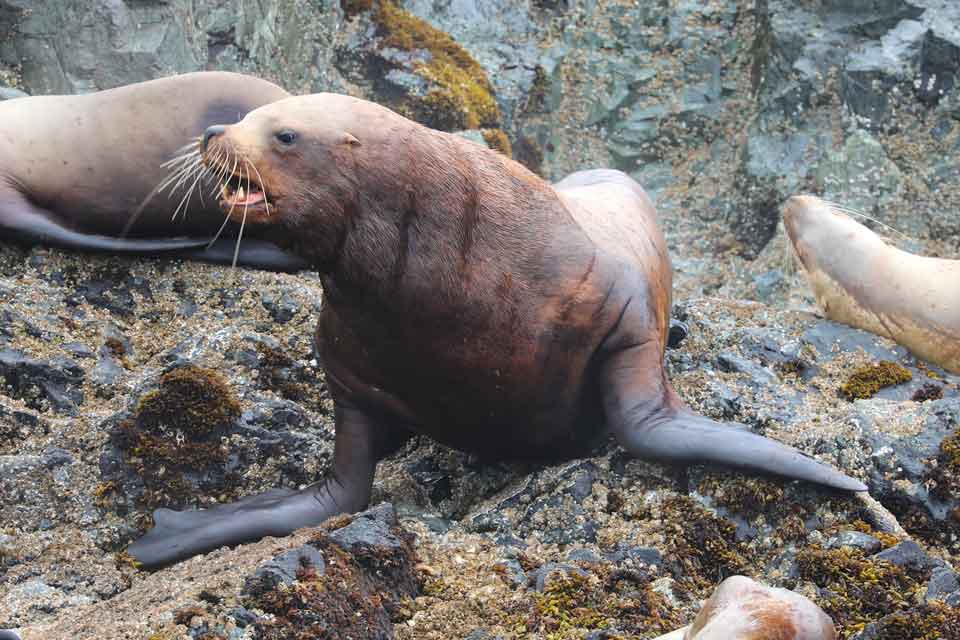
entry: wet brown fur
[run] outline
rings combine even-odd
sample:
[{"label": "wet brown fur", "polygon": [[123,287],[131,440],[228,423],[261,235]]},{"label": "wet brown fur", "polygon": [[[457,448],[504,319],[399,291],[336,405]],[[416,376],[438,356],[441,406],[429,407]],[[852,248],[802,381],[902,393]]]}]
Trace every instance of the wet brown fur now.
[{"label": "wet brown fur", "polygon": [[427,435],[450,446],[495,458],[564,458],[589,453],[610,431],[630,454],[683,462],[711,461],[794,477],[846,490],[864,491],[861,483],[790,448],[747,431],[723,426],[687,409],[667,382],[663,361],[669,327],[672,271],[653,205],[640,186],[620,171],[581,171],[551,185],[508,158],[459,137],[425,128],[373,103],[340,95],[319,94],[286,99],[257,109],[235,125],[210,127],[205,136],[205,160],[213,170],[239,176],[225,181],[221,204],[234,220],[276,230],[275,239],[320,272],[325,296],[315,340],[335,405],[336,438],[332,471],[324,480],[301,491],[267,493],[201,512],[157,512],[155,528],[128,549],[141,562],[155,567],[218,546],[292,531],[339,513],[360,510],[369,501],[376,463],[414,434]]},{"label": "wet brown fur", "polygon": [[[207,154],[239,155],[256,166],[274,208],[247,212],[247,222],[273,222],[283,227],[290,247],[321,270],[326,298],[317,335],[329,377],[340,399],[376,409],[400,419],[407,427],[454,446],[486,454],[540,457],[584,452],[595,440],[603,420],[594,355],[617,326],[626,306],[646,318],[643,332],[626,339],[653,343],[662,354],[669,322],[671,269],[651,202],[628,177],[607,171],[594,183],[551,186],[514,161],[454,135],[427,129],[372,103],[330,94],[278,102],[284,128],[305,128],[318,144],[286,152],[268,137],[281,118],[263,108],[213,141]],[[675,399],[662,379],[660,404]],[[630,274],[637,264],[643,265],[647,281]],[[231,214],[238,220],[244,213],[238,205]],[[623,290],[637,293],[632,304]],[[607,251],[613,238],[620,249]]]}]

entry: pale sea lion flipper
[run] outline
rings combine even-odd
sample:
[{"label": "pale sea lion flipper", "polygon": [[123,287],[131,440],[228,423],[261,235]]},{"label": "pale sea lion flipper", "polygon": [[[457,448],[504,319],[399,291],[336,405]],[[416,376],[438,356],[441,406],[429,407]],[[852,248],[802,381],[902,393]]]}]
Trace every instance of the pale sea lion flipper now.
[{"label": "pale sea lion flipper", "polygon": [[[141,238],[125,238],[80,232],[59,223],[55,214],[35,205],[16,190],[0,185],[0,239],[18,239],[70,249],[138,254],[181,253],[185,258],[217,264],[232,264],[236,241],[228,238],[221,238],[208,248],[209,239],[196,237]],[[305,262],[271,243],[256,238],[242,241],[237,258],[237,265],[271,271],[296,272],[310,268]]]},{"label": "pale sea lion flipper", "polygon": [[861,482],[788,446],[748,431],[743,425],[728,426],[696,414],[684,405],[667,382],[660,362],[661,346],[651,341],[613,353],[605,364],[603,376],[605,413],[617,440],[628,452],[639,457],[687,463],[708,462],[797,479],[849,491],[866,491],[867,487]]},{"label": "pale sea lion flipper", "polygon": [[207,509],[177,512],[169,509],[159,509],[154,513],[155,525],[147,534],[130,545],[126,551],[145,569],[157,569],[223,546],[252,542],[267,536],[283,537],[300,528],[319,525],[331,516],[363,510],[369,500],[376,463],[410,436],[405,431],[389,429],[360,410],[336,406],[336,434],[333,467],[327,479],[301,490],[275,489],[234,502]]},{"label": "pale sea lion flipper", "polygon": [[128,252],[143,253],[192,249],[205,246],[209,241],[201,238],[178,237],[151,239],[126,239],[79,232],[58,223],[56,215],[35,205],[15,189],[0,186],[0,232],[5,239],[11,235],[65,248],[98,251]]}]

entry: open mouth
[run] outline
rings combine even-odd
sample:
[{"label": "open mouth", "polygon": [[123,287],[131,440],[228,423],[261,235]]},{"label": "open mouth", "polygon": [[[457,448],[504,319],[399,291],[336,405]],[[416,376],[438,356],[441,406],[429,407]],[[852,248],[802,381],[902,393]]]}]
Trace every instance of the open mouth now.
[{"label": "open mouth", "polygon": [[269,206],[268,195],[264,191],[262,186],[249,176],[234,174],[229,177],[221,187],[220,196],[222,205],[234,209],[241,207],[247,209],[255,207],[267,208]]}]

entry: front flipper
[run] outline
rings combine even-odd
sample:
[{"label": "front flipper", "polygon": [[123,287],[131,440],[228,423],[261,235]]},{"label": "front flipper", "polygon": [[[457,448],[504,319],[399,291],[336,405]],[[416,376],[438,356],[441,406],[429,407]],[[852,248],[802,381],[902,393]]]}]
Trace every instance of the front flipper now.
[{"label": "front flipper", "polygon": [[744,425],[734,423],[725,425],[696,414],[682,403],[665,379],[659,346],[653,341],[622,350],[609,356],[603,368],[604,404],[606,416],[619,443],[630,453],[639,457],[689,463],[709,462],[798,479],[849,491],[866,491],[867,487],[861,482],[849,477],[830,466],[823,464],[793,448],[748,431]]},{"label": "front flipper", "polygon": [[327,479],[300,491],[276,489],[231,503],[207,509],[178,512],[161,508],[154,513],[155,527],[127,548],[127,552],[145,568],[156,569],[223,546],[255,541],[266,536],[285,536],[302,527],[319,525],[329,517],[362,509],[368,504],[376,462],[409,438],[408,431],[387,427],[384,422],[375,423],[369,415],[357,409],[338,406],[336,412],[336,435],[333,468]]}]

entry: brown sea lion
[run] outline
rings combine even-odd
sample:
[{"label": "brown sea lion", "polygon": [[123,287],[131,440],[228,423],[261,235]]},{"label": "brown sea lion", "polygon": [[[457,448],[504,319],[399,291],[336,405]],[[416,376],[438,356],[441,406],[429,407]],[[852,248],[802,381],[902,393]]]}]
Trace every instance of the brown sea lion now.
[{"label": "brown sea lion", "polygon": [[837,640],[836,630],[830,617],[812,601],[801,595],[785,589],[769,587],[743,576],[731,576],[723,581],[704,604],[697,617],[691,625],[660,637],[655,640]]},{"label": "brown sea lion", "polygon": [[954,373],[960,373],[960,261],[920,256],[892,247],[870,230],[843,213],[839,208],[813,196],[793,196],[784,205],[783,216],[787,236],[802,264],[819,306],[828,318],[890,338],[917,355]]},{"label": "brown sea lion", "polygon": [[[224,72],[200,72],[174,76],[83,95],[35,96],[0,102],[0,238],[86,250],[133,253],[181,252],[189,258],[228,263],[233,257],[235,241],[225,238],[205,250],[225,220],[205,172],[183,173],[183,181],[170,183],[162,193],[153,193],[169,174],[163,165],[212,124],[237,121],[254,108],[290,96],[282,87],[254,77]],[[242,243],[237,263],[277,270],[297,270],[305,266],[300,260],[261,238]],[[134,224],[127,224],[142,205]]]},{"label": "brown sea lion", "polygon": [[320,272],[325,295],[316,339],[335,404],[336,441],[330,478],[299,492],[277,490],[206,510],[155,512],[156,527],[127,550],[146,567],[157,567],[216,547],[289,532],[366,506],[377,462],[414,434],[426,434],[450,446],[495,457],[553,458],[588,455],[610,432],[633,455],[683,462],[709,461],[806,480],[846,490],[865,491],[862,483],[789,447],[734,426],[722,425],[690,411],[668,384],[663,363],[671,305],[671,267],[653,205],[640,186],[622,172],[603,170],[578,172],[552,186],[509,158],[456,136],[431,130],[373,103],[341,95],[323,94],[286,99],[253,111],[236,125],[211,127],[205,134],[205,155],[215,170],[249,163],[257,172],[231,176],[223,187],[222,206],[233,216],[281,229],[286,246]]}]

